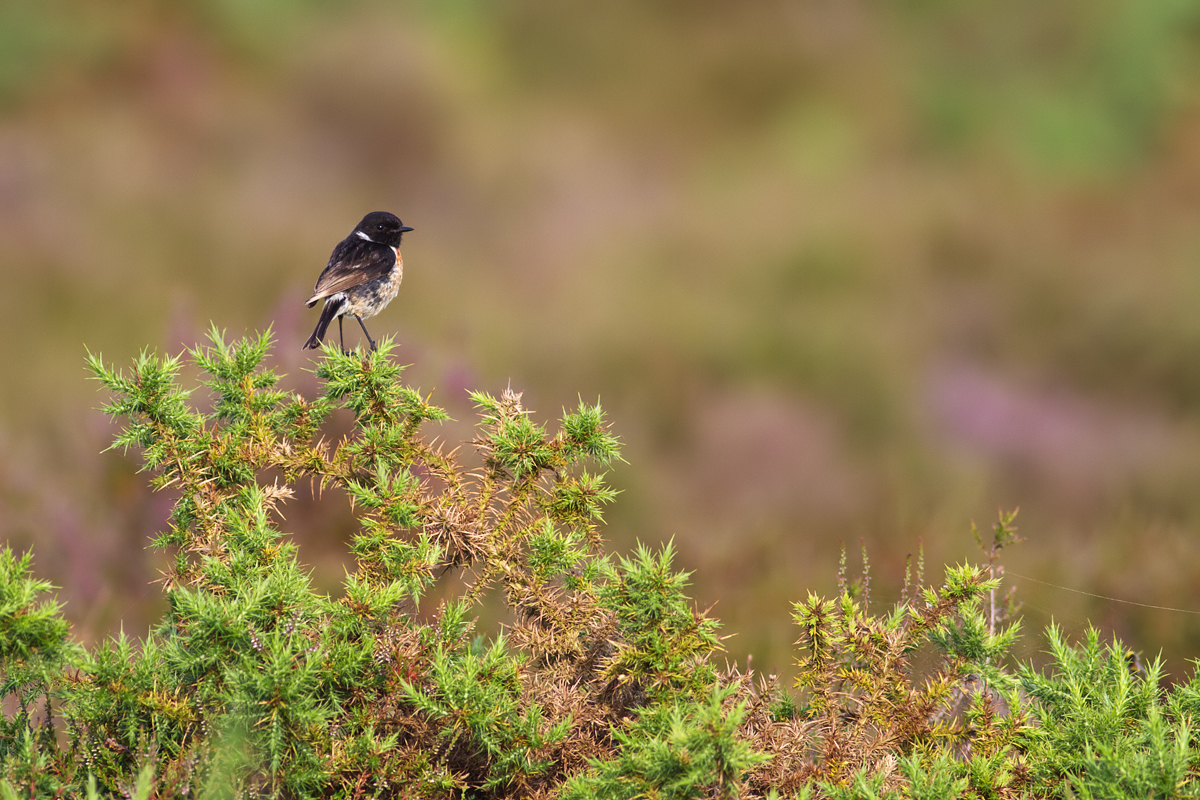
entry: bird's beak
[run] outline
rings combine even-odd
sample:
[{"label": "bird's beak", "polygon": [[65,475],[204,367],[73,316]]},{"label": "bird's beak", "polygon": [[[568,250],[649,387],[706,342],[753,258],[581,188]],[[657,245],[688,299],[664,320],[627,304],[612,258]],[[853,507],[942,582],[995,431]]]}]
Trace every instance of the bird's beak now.
[{"label": "bird's beak", "polygon": [[415,229],[411,227],[407,226],[403,226],[399,229],[401,233],[408,232],[410,232]]}]

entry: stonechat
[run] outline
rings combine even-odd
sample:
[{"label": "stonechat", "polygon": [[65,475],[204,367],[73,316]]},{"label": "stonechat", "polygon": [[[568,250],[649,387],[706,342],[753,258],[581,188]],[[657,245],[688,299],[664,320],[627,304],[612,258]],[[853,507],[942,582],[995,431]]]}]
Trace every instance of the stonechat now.
[{"label": "stonechat", "polygon": [[397,294],[403,276],[403,262],[399,248],[403,234],[414,229],[404,225],[398,217],[388,212],[373,212],[366,215],[350,234],[335,247],[327,265],[318,278],[312,295],[305,303],[310,309],[321,299],[326,300],[317,325],[303,349],[315,349],[319,347],[330,323],[336,317],[339,324],[339,338],[344,354],[345,350],[342,326],[344,316],[349,315],[357,319],[373,352],[376,346],[365,326],[364,320],[378,314]]}]

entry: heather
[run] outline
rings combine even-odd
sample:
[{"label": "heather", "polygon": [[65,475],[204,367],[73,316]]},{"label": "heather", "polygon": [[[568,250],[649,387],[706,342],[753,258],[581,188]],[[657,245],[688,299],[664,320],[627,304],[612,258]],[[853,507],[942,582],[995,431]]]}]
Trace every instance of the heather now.
[{"label": "heather", "polygon": [[[390,209],[418,230],[405,239],[406,285],[370,332],[396,335],[406,373],[456,419],[436,428],[448,444],[472,439],[470,388],[498,395],[511,382],[540,414],[599,400],[618,424],[628,464],[608,474],[622,498],[604,516],[613,553],[674,541],[678,568],[692,573],[691,596],[738,633],[724,642],[730,656],[793,679],[789,605],[809,590],[833,597],[841,541],[856,566],[862,537],[874,564],[873,599],[892,604],[902,589],[905,557],[922,543],[931,565],[975,559],[969,524],[1019,506],[1027,542],[1006,558],[1031,625],[1057,620],[1075,640],[1091,621],[1144,653],[1163,653],[1170,675],[1183,676],[1200,648],[1197,616],[1168,614],[1036,584],[1017,576],[1152,605],[1199,609],[1200,353],[1198,247],[1200,51],[1195,0],[984,0],[557,3],[552,0],[244,3],[227,0],[99,4],[90,0],[0,2],[0,316],[7,324],[0,398],[0,539],[35,553],[36,575],[54,583],[81,641],[96,642],[122,629],[141,637],[166,609],[152,582],[170,563],[143,543],[160,532],[173,504],[138,476],[139,456],[102,454],[112,435],[79,368],[84,346],[124,364],[145,345],[170,354],[203,341],[210,321],[238,336],[271,325],[280,343],[270,357],[286,388],[313,397],[321,390],[300,345],[316,321],[303,305],[333,246],[367,210]],[[329,503],[298,491],[285,525],[321,592],[339,593],[357,520],[335,489]],[[1041,658],[1038,637],[1021,638],[1021,658]]]}]

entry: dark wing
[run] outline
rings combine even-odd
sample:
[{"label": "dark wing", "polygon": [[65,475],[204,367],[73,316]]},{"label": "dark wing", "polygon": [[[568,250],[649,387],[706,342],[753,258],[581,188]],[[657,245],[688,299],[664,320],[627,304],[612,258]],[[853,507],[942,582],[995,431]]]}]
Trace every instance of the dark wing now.
[{"label": "dark wing", "polygon": [[327,266],[320,275],[311,298],[306,301],[306,306],[311,307],[319,300],[387,274],[396,265],[396,251],[386,245],[367,241],[355,236],[343,240],[335,249]]}]

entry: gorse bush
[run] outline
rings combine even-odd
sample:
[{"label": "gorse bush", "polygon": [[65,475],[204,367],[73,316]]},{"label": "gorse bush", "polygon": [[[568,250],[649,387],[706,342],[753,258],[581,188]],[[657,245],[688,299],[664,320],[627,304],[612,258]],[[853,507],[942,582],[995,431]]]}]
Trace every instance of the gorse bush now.
[{"label": "gorse bush", "polygon": [[[1140,668],[1117,643],[1103,646],[1094,632],[1078,647],[1049,630],[1052,663],[1044,671],[1012,665],[1006,655],[1019,630],[996,595],[996,553],[1014,539],[1011,516],[997,524],[988,567],[949,568],[940,588],[922,587],[919,569],[895,607],[873,614],[865,579],[828,600],[811,595],[796,605],[798,679],[792,687],[716,664],[719,624],[697,610],[686,595],[688,576],[673,569],[671,546],[615,558],[603,553],[599,531],[604,508],[616,498],[600,471],[620,456],[601,409],[583,402],[552,430],[532,418],[517,393],[471,394],[481,416],[475,445],[483,465],[470,469],[424,434],[445,412],[404,384],[386,341],[376,353],[346,355],[327,347],[316,371],[325,389],[315,400],[287,394],[263,365],[270,335],[230,344],[214,331],[210,343],[189,353],[215,400],[209,414],[197,410],[180,384],[181,358],[141,355],[127,372],[91,357],[91,370],[114,397],[107,410],[125,424],[114,445],[139,449],[154,486],[177,496],[168,527],[151,544],[174,553],[162,585],[170,607],[144,642],[119,637],[89,651],[73,643],[48,585],[32,577],[30,556],[0,550],[0,797],[489,797],[644,798],[823,797],[833,798],[1188,797],[1199,792],[1192,720],[1200,710],[1200,682],[1160,689],[1160,664]],[[281,508],[301,481],[344,489],[360,518],[340,597],[317,594],[278,524]],[[473,610],[490,590],[500,590],[514,620],[502,632],[477,629]],[[353,430],[335,443],[322,438],[322,426],[337,408],[353,413]],[[433,603],[429,591],[452,570],[463,588],[453,599]]]}]

